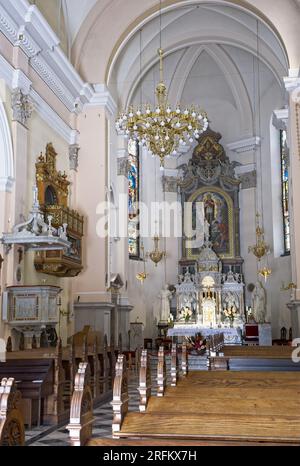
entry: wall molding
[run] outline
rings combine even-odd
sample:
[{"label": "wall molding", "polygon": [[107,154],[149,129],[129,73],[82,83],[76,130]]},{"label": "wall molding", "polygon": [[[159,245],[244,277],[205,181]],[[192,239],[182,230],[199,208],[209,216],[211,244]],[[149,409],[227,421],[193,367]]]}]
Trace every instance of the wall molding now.
[{"label": "wall molding", "polygon": [[238,141],[227,144],[227,148],[231,151],[235,152],[238,154],[245,152],[253,151],[257,149],[260,146],[261,142],[261,138],[257,136],[255,136],[255,137],[243,139]]}]

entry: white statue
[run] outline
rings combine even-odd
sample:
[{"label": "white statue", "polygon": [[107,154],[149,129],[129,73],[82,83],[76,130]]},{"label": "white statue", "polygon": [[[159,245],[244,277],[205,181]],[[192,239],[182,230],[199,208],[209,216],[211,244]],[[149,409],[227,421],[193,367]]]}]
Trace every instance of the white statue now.
[{"label": "white statue", "polygon": [[258,323],[263,323],[265,322],[266,312],[266,292],[261,281],[257,281],[255,287],[253,291],[252,300],[252,308],[254,312],[255,321]]},{"label": "white statue", "polygon": [[167,283],[162,290],[160,292],[158,296],[159,297],[161,301],[160,312],[160,321],[167,322],[168,322],[170,314],[170,300],[173,292],[169,291],[169,286]]},{"label": "white statue", "polygon": [[204,220],[204,242],[208,242],[210,237],[210,225],[206,218]]}]

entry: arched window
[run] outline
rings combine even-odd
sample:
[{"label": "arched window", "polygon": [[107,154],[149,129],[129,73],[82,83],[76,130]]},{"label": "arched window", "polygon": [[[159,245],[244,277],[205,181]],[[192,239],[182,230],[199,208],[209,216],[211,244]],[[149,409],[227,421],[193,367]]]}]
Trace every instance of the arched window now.
[{"label": "arched window", "polygon": [[284,240],[284,253],[289,255],[290,251],[290,228],[289,205],[289,166],[287,144],[287,134],[286,130],[280,130],[280,146],[281,168],[281,177],[282,199],[283,228]]},{"label": "arched window", "polygon": [[140,257],[140,248],[139,225],[139,191],[140,187],[139,170],[139,147],[136,141],[130,139],[128,143],[128,242],[129,258],[134,259]]}]

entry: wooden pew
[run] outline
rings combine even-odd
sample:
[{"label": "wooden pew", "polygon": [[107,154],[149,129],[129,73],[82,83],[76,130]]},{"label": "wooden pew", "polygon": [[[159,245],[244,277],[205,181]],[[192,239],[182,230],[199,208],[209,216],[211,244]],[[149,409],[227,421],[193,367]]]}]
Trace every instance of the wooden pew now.
[{"label": "wooden pew", "polygon": [[242,445],[251,444],[289,444],[298,445],[300,437],[300,403],[299,399],[300,389],[300,378],[298,373],[237,373],[226,371],[222,372],[190,372],[187,377],[180,379],[176,387],[167,387],[164,398],[150,397],[146,412],[142,414],[129,412],[123,421],[122,427],[119,433],[120,438],[156,439],[161,438],[172,440],[175,444],[181,438],[188,440],[196,439],[197,444],[212,444],[217,441],[227,444],[231,442]]},{"label": "wooden pew", "polygon": [[178,360],[177,347],[176,343],[174,343],[172,344],[171,353],[171,386],[176,386],[178,378]]},{"label": "wooden pew", "polygon": [[21,395],[19,391],[17,390],[15,382],[13,378],[2,378],[0,385],[0,446],[24,446],[25,440],[24,422],[19,406]]},{"label": "wooden pew", "polygon": [[72,397],[70,415],[70,422],[66,428],[69,430],[70,438],[72,446],[83,446],[92,435],[93,411],[93,399],[90,384],[90,370],[88,362],[80,362],[78,370],[75,379],[73,396]]},{"label": "wooden pew", "polygon": [[147,407],[148,401],[151,395],[151,372],[150,361],[148,351],[144,349],[141,354],[141,359],[139,377],[139,385],[138,390],[140,395],[140,399],[139,408],[140,412],[144,412]]},{"label": "wooden pew", "polygon": [[165,392],[166,384],[166,363],[165,358],[164,347],[160,346],[158,353],[157,377],[157,396],[159,397],[163,397]]},{"label": "wooden pew", "polygon": [[113,390],[113,399],[111,403],[113,410],[113,417],[112,430],[113,438],[118,438],[118,434],[121,428],[124,418],[128,411],[128,387],[127,368],[126,359],[124,355],[119,355],[116,363],[114,383]]},{"label": "wooden pew", "polygon": [[53,394],[54,386],[54,363],[53,359],[7,359],[6,363],[0,363],[0,377],[13,377],[18,388],[22,395],[20,408],[24,418],[24,422],[30,427],[34,424],[40,425],[44,421],[45,405],[45,401],[49,396]]},{"label": "wooden pew", "polygon": [[56,348],[40,348],[29,350],[18,351],[7,353],[7,360],[5,364],[0,364],[0,376],[13,376],[22,395],[20,407],[23,415],[25,424],[30,427],[34,424],[56,424],[65,421],[68,417],[68,409],[64,402],[64,395],[65,373],[62,363],[62,349],[60,340],[59,339]]}]

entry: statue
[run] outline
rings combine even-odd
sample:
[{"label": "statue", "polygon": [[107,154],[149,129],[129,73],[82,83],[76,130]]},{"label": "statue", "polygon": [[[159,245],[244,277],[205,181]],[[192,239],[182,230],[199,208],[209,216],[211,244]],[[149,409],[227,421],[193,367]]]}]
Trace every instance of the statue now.
[{"label": "statue", "polygon": [[257,281],[255,287],[253,291],[252,300],[252,307],[254,311],[254,315],[256,323],[263,323],[265,322],[266,312],[266,292],[263,286],[261,281]]},{"label": "statue", "polygon": [[215,204],[213,199],[212,198],[211,194],[207,194],[206,197],[205,201],[204,206],[205,217],[210,226],[215,218]]},{"label": "statue", "polygon": [[209,241],[210,237],[210,225],[206,218],[204,220],[204,241],[205,243]]},{"label": "statue", "polygon": [[168,322],[170,314],[170,299],[172,295],[172,291],[169,291],[169,287],[167,283],[162,290],[160,292],[158,297],[159,297],[161,301],[160,312],[160,321],[163,322]]}]

